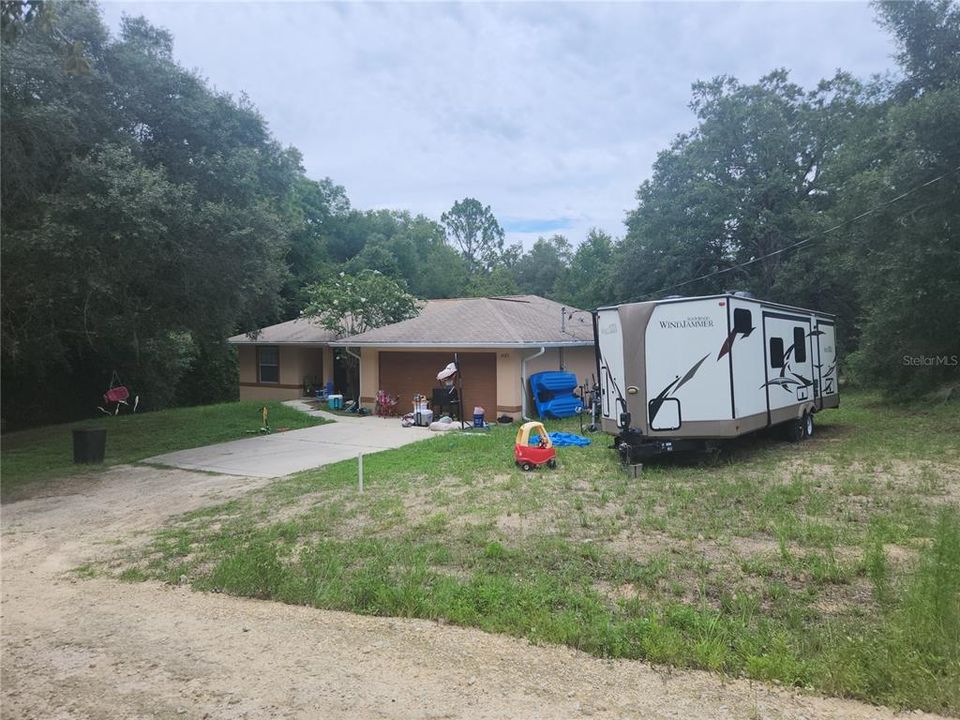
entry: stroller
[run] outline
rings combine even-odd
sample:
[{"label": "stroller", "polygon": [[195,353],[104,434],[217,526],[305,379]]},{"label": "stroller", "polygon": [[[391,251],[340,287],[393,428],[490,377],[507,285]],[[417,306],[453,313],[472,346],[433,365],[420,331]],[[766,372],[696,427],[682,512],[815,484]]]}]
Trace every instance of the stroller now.
[{"label": "stroller", "polygon": [[130,408],[130,412],[136,412],[139,404],[139,395],[134,396],[131,406],[129,389],[121,383],[118,373],[114,370],[112,374],[109,388],[103,396],[103,400],[104,406],[98,406],[99,411],[107,415],[118,415],[122,406]]}]

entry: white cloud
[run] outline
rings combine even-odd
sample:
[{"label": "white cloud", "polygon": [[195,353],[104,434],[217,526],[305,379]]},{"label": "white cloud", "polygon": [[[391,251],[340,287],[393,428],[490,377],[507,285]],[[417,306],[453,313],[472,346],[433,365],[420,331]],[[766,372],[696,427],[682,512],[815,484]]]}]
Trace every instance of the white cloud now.
[{"label": "white cloud", "polygon": [[[570,218],[569,238],[578,243],[592,225],[621,236],[623,218],[659,150],[694,123],[688,105],[691,82],[725,73],[750,82],[777,66],[791,69],[794,80],[809,86],[841,67],[863,77],[891,69],[892,42],[874,23],[868,5],[848,3],[466,4],[391,4],[259,3],[109,3],[103,10],[115,29],[122,13],[140,14],[174,32],[176,58],[231,94],[247,91],[281,141],[300,148],[310,177],[329,176],[345,186],[356,207],[400,207],[437,217],[456,200],[469,195],[491,205],[499,217],[544,220]],[[530,233],[511,233],[508,239],[531,243]]]}]

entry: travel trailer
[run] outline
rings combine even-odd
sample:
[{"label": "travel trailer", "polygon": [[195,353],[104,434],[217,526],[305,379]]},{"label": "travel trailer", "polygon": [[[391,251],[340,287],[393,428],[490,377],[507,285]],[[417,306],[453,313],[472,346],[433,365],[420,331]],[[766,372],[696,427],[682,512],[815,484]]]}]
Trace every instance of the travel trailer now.
[{"label": "travel trailer", "polygon": [[835,321],[832,315],[755,299],[749,294],[740,292],[704,297],[676,298],[598,308],[594,315],[595,344],[602,430],[616,436],[615,445],[625,463],[635,463],[646,457],[668,452],[711,449],[726,440],[772,426],[783,425],[792,439],[799,441],[814,434],[814,413],[839,406]]}]

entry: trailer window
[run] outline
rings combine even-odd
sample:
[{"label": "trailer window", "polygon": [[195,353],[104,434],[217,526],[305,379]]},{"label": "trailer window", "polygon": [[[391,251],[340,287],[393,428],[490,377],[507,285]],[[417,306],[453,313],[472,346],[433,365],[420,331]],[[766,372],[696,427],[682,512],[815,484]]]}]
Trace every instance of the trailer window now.
[{"label": "trailer window", "polygon": [[769,347],[770,363],[772,368],[782,368],[784,365],[784,343],[782,338],[778,337],[771,337],[769,341]]},{"label": "trailer window", "polygon": [[794,349],[794,358],[799,363],[805,363],[807,358],[805,336],[804,328],[800,327],[795,327],[793,331]]},{"label": "trailer window", "polygon": [[743,308],[738,308],[734,310],[733,320],[734,318],[734,331],[739,334],[747,335],[753,330],[752,318],[752,314],[750,310]]}]

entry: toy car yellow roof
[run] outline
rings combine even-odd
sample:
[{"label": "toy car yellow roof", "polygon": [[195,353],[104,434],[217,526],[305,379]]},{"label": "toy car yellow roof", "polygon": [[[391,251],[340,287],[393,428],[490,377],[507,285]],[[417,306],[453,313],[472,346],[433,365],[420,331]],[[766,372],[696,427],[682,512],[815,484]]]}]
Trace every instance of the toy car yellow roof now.
[{"label": "toy car yellow roof", "polygon": [[538,435],[545,444],[544,447],[552,447],[552,443],[543,423],[536,421],[531,421],[525,423],[519,427],[516,440],[516,445],[529,445],[530,434]]}]

